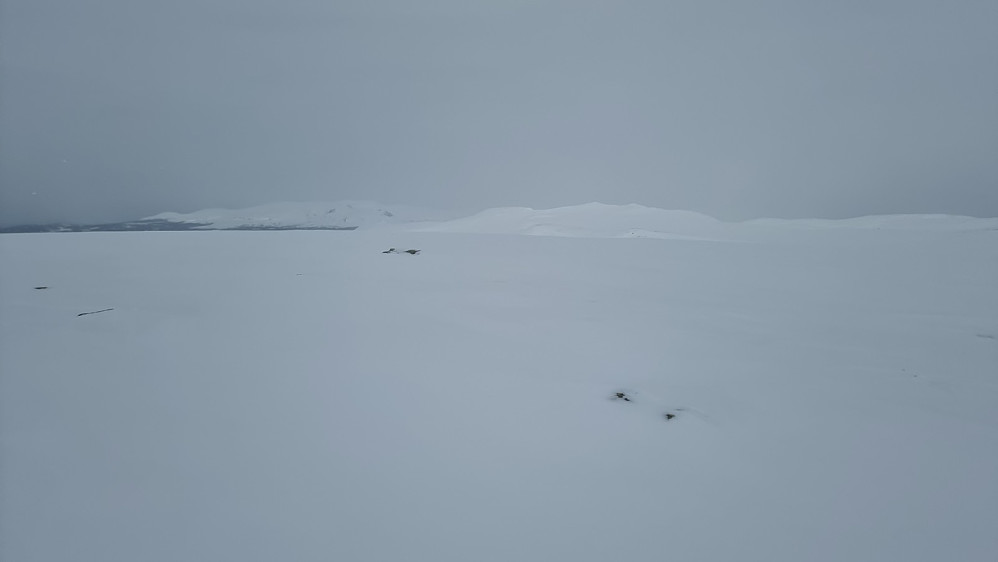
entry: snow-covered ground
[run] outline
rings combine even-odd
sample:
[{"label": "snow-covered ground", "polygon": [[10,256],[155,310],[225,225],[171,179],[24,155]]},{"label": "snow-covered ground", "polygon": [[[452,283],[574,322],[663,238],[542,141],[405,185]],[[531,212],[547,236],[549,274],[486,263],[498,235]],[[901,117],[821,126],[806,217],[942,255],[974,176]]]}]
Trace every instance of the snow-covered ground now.
[{"label": "snow-covered ground", "polygon": [[[6,562],[139,560],[342,561],[931,561],[994,562],[998,548],[998,222],[952,217],[869,218],[843,223],[776,221],[729,225],[696,215],[630,207],[588,206],[546,211],[499,209],[449,223],[344,232],[229,232],[33,234],[0,236],[0,558]],[[390,247],[422,250],[418,255],[381,253]]]}]

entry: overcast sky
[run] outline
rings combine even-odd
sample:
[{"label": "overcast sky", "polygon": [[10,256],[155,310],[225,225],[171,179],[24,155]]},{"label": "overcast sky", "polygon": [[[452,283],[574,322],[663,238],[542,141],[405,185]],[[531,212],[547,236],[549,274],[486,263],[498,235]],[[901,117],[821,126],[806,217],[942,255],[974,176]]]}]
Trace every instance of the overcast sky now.
[{"label": "overcast sky", "polygon": [[469,209],[506,205],[548,207],[596,201],[696,210],[729,220],[757,217],[840,217],[879,213],[935,212],[998,216],[998,3],[993,0],[729,0],[170,0],[0,0],[0,223],[108,221],[208,207],[240,207],[275,201],[358,199]]}]

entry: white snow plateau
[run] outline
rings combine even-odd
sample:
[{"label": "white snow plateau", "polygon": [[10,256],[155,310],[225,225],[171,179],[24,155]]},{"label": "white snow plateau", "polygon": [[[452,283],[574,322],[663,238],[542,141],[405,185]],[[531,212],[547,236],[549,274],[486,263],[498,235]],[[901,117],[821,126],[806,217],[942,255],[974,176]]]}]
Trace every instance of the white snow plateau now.
[{"label": "white snow plateau", "polygon": [[998,560],[998,220],[940,216],[867,217],[842,221],[759,221],[724,223],[696,213],[595,204],[547,210],[505,208],[445,222],[414,222],[431,217],[374,204],[279,204],[257,212],[208,211],[159,219],[220,224],[360,226],[354,231],[61,233],[0,235],[0,558],[5,562],[70,561],[528,561],[991,562]]}]

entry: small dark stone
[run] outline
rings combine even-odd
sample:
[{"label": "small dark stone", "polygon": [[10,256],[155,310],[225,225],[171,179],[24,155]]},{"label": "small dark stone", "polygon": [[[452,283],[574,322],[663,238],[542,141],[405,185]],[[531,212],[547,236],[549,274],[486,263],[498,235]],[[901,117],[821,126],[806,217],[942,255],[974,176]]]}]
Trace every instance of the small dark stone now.
[{"label": "small dark stone", "polygon": [[622,399],[626,401],[631,401],[630,399],[626,394],[621,392],[616,392],[615,395],[617,399]]},{"label": "small dark stone", "polygon": [[670,413],[666,413],[665,416],[666,420],[671,420],[676,417],[675,415]]},{"label": "small dark stone", "polygon": [[382,252],[383,254],[396,253],[396,249],[394,248],[389,248],[391,249]]},{"label": "small dark stone", "polygon": [[37,286],[33,288],[37,290],[41,290],[48,289],[48,287],[46,286]]},{"label": "small dark stone", "polygon": [[404,251],[407,253],[413,255],[420,253],[420,250],[416,249],[411,249]]}]

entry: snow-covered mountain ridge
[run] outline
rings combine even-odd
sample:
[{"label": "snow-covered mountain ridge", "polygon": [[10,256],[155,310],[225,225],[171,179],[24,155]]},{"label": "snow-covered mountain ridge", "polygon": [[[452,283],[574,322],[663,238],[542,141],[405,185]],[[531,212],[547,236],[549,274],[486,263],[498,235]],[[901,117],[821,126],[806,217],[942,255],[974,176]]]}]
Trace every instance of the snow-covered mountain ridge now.
[{"label": "snow-covered mountain ridge", "polygon": [[447,216],[436,211],[405,206],[391,206],[369,201],[340,201],[336,202],[278,202],[241,209],[208,209],[187,213],[166,212],[142,219],[149,221],[162,221],[195,224],[202,229],[241,229],[264,228],[301,229],[352,229],[377,225],[402,223],[423,220],[439,219]]},{"label": "snow-covered mountain ridge", "polygon": [[599,203],[590,203],[581,205],[542,210],[520,207],[497,208],[486,210],[471,216],[446,222],[416,226],[421,231],[502,234],[513,234],[597,238],[686,238],[714,234],[725,224],[707,215],[688,211],[666,210],[633,204],[625,205],[610,205]]},{"label": "snow-covered mountain ridge", "polygon": [[616,205],[593,203],[547,209],[535,209],[524,207],[504,207],[488,209],[469,216],[455,219],[453,213],[409,206],[387,205],[370,201],[340,201],[336,202],[290,202],[274,203],[242,209],[207,209],[190,213],[161,213],[142,220],[191,225],[193,229],[247,229],[262,228],[299,229],[348,229],[400,225],[419,231],[608,238],[689,238],[714,237],[740,229],[796,228],[811,230],[834,228],[851,228],[897,230],[975,230],[998,229],[998,218],[980,218],[945,215],[884,215],[832,220],[828,219],[759,219],[738,223],[723,222],[704,214],[690,211],[660,209],[636,204]]}]

